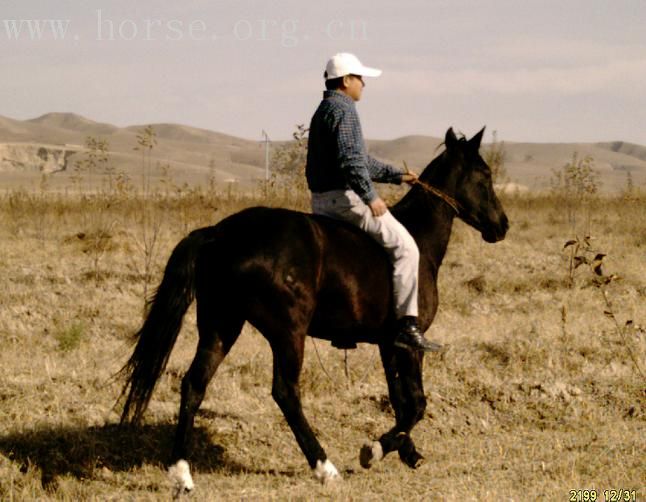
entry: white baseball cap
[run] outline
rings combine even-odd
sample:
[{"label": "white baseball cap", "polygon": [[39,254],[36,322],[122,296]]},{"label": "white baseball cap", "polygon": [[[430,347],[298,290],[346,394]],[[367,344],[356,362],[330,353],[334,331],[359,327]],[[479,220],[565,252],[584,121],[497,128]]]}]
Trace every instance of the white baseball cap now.
[{"label": "white baseball cap", "polygon": [[377,77],[382,74],[382,70],[364,66],[355,55],[348,53],[338,53],[331,58],[327,63],[326,68],[326,80],[342,77],[350,74],[368,77]]}]

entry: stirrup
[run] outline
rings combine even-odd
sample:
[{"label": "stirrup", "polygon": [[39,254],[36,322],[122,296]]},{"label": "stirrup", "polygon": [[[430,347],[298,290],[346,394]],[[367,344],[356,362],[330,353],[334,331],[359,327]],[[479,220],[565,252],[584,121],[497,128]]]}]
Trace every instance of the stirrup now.
[{"label": "stirrup", "polygon": [[439,352],[443,350],[443,346],[435,342],[426,339],[421,334],[399,333],[395,339],[394,344],[396,347],[415,350],[421,350],[425,352]]}]

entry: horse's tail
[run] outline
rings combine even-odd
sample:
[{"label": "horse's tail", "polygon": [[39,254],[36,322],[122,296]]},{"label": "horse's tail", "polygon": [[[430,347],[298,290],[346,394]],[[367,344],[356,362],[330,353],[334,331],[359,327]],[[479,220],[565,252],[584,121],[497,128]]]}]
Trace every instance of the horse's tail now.
[{"label": "horse's tail", "polygon": [[193,232],[181,241],[174,249],[167,264],[162,281],[149,305],[149,311],[143,325],[134,338],[138,340],[134,351],[120,373],[126,380],[120,399],[127,394],[121,417],[121,423],[129,422],[136,423],[140,421],[148,405],[157,381],[165,368],[181,327],[183,316],[195,297],[195,268],[198,252],[203,241],[200,233]]}]

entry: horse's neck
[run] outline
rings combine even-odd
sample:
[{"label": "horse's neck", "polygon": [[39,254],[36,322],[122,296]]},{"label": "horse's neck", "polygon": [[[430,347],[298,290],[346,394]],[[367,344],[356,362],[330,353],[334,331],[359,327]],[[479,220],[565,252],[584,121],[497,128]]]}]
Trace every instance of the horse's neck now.
[{"label": "horse's neck", "polygon": [[[393,214],[409,231],[417,243],[420,251],[420,259],[428,261],[429,265],[436,271],[440,267],[448,246],[455,212],[446,202],[435,195],[425,192],[422,186],[414,186],[404,198],[395,205],[392,210]],[[455,190],[438,179],[427,181],[448,195],[453,196]]]}]

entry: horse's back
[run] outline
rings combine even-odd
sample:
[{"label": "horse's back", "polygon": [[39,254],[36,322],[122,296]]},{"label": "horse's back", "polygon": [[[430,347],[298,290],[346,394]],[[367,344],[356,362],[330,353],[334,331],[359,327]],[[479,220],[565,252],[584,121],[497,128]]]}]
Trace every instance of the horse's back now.
[{"label": "horse's back", "polygon": [[[257,325],[289,325],[297,323],[310,325],[310,334],[330,339],[329,331],[344,332],[373,331],[383,324],[391,307],[392,294],[388,259],[382,248],[362,231],[348,224],[325,217],[280,208],[252,207],[231,215],[214,226],[196,231],[204,234],[204,243],[198,266],[198,300],[200,288],[230,308],[244,310],[246,319]],[[212,291],[217,282],[218,293]]]},{"label": "horse's back", "polygon": [[227,217],[214,226],[194,231],[204,233],[207,237],[206,241],[210,241],[220,250],[226,250],[240,257],[256,257],[260,254],[267,256],[271,255],[275,260],[288,262],[290,265],[305,264],[309,259],[315,261],[324,260],[339,267],[347,264],[351,270],[361,269],[361,263],[371,262],[380,262],[387,263],[386,255],[382,248],[364,232],[350,224],[324,216],[280,208],[259,207],[248,208]]}]

